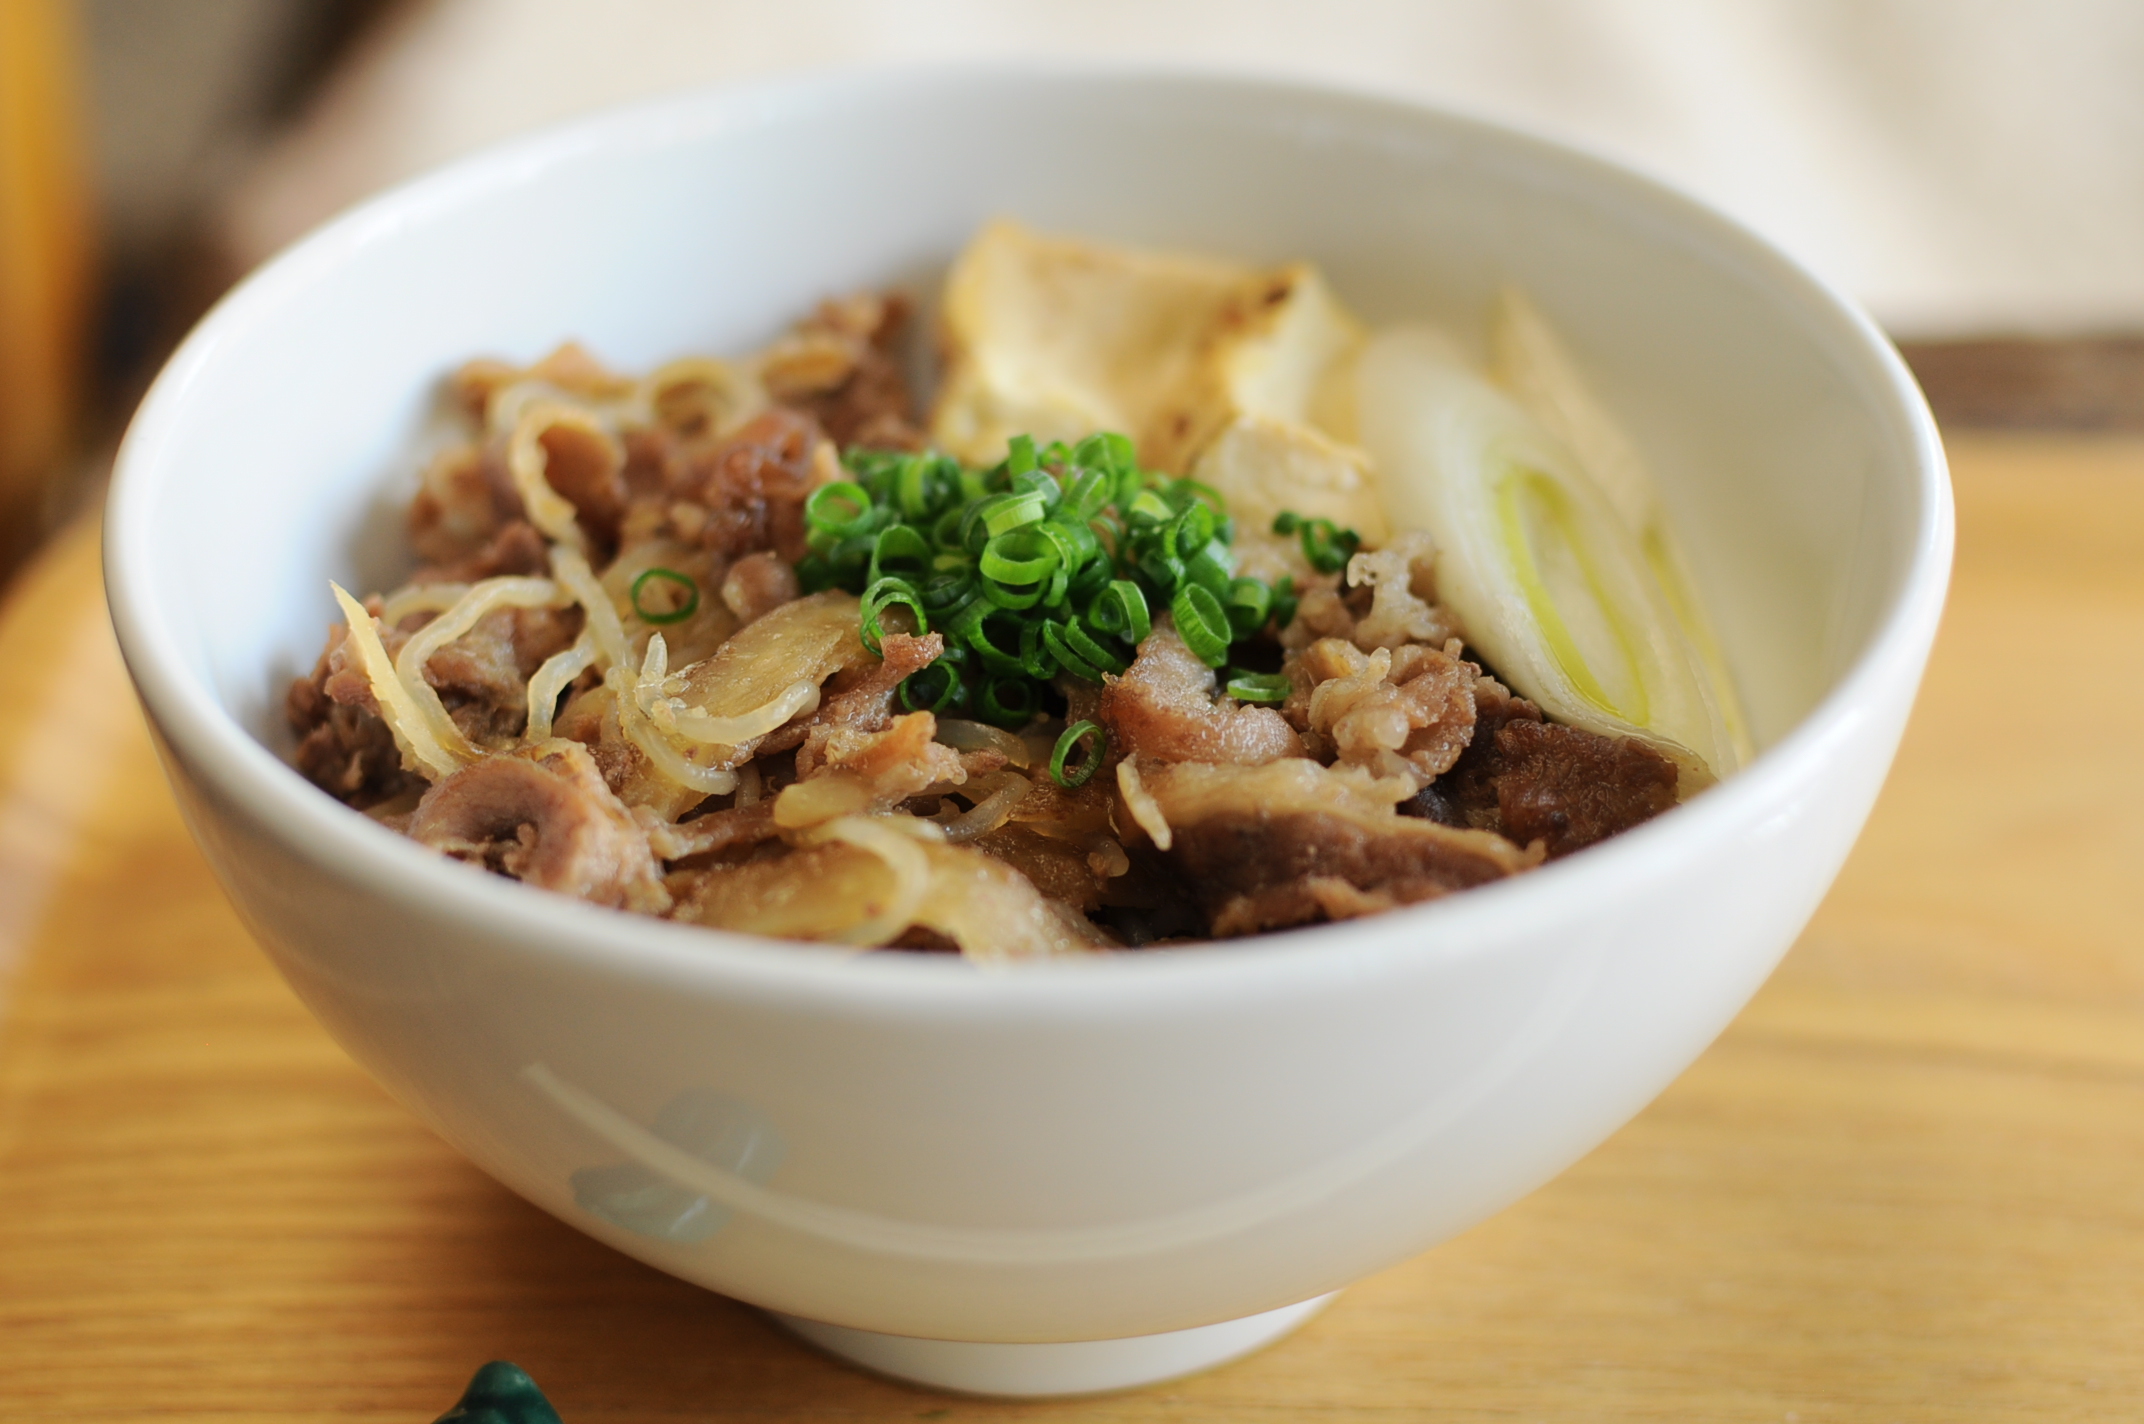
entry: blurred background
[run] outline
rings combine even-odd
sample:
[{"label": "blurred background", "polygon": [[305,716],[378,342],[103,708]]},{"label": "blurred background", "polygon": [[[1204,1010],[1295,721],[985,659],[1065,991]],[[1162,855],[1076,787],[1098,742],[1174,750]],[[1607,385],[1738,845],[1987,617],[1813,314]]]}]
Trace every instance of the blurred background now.
[{"label": "blurred background", "polygon": [[1863,301],[1902,344],[1947,425],[2144,429],[2144,7],[2133,0],[1333,0],[1313,7],[1280,0],[902,0],[787,0],[0,0],[0,580],[57,527],[94,504],[125,418],[170,347],[228,285],[290,240],[367,193],[505,136],[597,107],[684,86],[862,63],[1052,54],[1288,73],[1428,98],[1578,143],[1663,176],[1742,217]]}]

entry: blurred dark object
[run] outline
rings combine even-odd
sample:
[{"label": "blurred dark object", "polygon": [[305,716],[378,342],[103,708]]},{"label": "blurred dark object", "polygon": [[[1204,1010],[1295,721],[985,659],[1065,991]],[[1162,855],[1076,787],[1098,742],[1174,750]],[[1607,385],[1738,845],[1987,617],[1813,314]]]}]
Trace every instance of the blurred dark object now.
[{"label": "blurred dark object", "polygon": [[357,37],[390,5],[385,0],[0,0],[0,581],[55,527],[99,495],[113,444],[147,383],[179,337],[238,275],[206,235],[217,201]]},{"label": "blurred dark object", "polygon": [[156,0],[81,0],[99,211],[107,241],[95,354],[98,391],[109,414],[122,420],[175,341],[241,273],[230,269],[206,233],[216,204],[272,134],[298,110],[343,51],[389,6],[385,0]]},{"label": "blurred dark object", "polygon": [[530,1376],[509,1361],[492,1361],[479,1368],[461,1399],[435,1424],[561,1424],[560,1417]]},{"label": "blurred dark object", "polygon": [[82,400],[84,328],[90,301],[90,218],[76,82],[78,70],[76,37],[65,0],[0,0],[0,577],[4,577],[41,539],[47,525],[47,506],[56,475],[71,453]]},{"label": "blurred dark object", "polygon": [[1989,339],[1901,343],[1900,349],[1922,386],[1940,425],[1950,428],[2029,428],[2083,430],[2144,430],[2144,336],[2111,336],[2079,339]]}]

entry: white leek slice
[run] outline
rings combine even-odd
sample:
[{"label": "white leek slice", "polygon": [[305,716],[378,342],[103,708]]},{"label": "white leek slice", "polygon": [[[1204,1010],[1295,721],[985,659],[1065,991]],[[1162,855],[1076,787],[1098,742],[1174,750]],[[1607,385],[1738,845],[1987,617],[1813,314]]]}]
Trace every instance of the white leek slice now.
[{"label": "white leek slice", "polygon": [[1733,743],[1669,598],[1628,526],[1567,451],[1516,403],[1478,374],[1443,336],[1427,328],[1399,327],[1374,337],[1358,366],[1360,435],[1376,463],[1394,526],[1426,529],[1438,543],[1438,596],[1503,679],[1557,720],[1606,735],[1638,737],[1677,760],[1687,792],[1729,772],[1736,765]]},{"label": "white leek slice", "polygon": [[1588,384],[1554,328],[1525,295],[1516,289],[1504,290],[1491,317],[1489,337],[1492,375],[1573,455],[1637,537],[1649,566],[1662,586],[1707,679],[1738,761],[1748,761],[1754,750],[1738,695],[1712,626],[1660,504],[1657,486],[1636,446]]}]

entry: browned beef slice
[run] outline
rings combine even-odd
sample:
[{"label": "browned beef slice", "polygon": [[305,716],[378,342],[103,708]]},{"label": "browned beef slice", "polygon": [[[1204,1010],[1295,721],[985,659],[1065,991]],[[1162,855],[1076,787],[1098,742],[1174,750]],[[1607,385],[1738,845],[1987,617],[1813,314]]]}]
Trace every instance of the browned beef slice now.
[{"label": "browned beef slice", "polygon": [[[1541,724],[1541,713],[1534,704],[1513,694],[1492,676],[1477,675],[1473,689],[1475,720],[1470,743],[1450,769],[1402,811],[1446,824],[1496,831],[1503,829],[1496,779],[1504,769],[1505,759],[1496,738],[1500,728],[1519,722]],[[1526,838],[1514,837],[1523,845]]]},{"label": "browned beef slice", "polygon": [[670,905],[647,840],[627,809],[609,792],[587,751],[575,744],[552,743],[523,755],[488,756],[447,776],[427,790],[410,823],[409,835],[427,845],[525,882],[606,905],[659,912]]},{"label": "browned beef slice", "polygon": [[1502,833],[1521,845],[1540,838],[1551,857],[1567,854],[1636,825],[1676,804],[1677,769],[1666,757],[1635,739],[1608,737],[1575,728],[1535,721],[1510,720],[1495,735],[1502,768],[1494,778]]},{"label": "browned beef slice", "polygon": [[338,624],[311,674],[294,680],[286,696],[286,718],[299,739],[295,760],[300,772],[327,792],[353,806],[368,807],[424,787],[424,780],[402,768],[399,751],[385,722],[367,705],[337,700],[332,691],[351,692],[350,677],[337,655],[345,632]]},{"label": "browned beef slice", "polygon": [[1303,754],[1302,742],[1280,713],[1270,708],[1243,704],[1216,695],[1217,677],[1184,643],[1167,614],[1158,619],[1125,675],[1106,677],[1098,712],[1115,746],[1161,762],[1192,761],[1254,765]]},{"label": "browned beef slice", "polygon": [[811,413],[836,445],[920,449],[926,441],[914,423],[911,394],[898,358],[898,344],[909,317],[909,303],[897,294],[881,298],[868,296],[826,303],[798,329],[803,332],[828,331],[857,340],[858,356],[845,378],[833,389],[785,396]]},{"label": "browned beef slice", "polygon": [[1331,891],[1340,884],[1359,892],[1352,914],[1427,899],[1509,875],[1516,866],[1509,847],[1487,849],[1466,831],[1437,836],[1428,825],[1396,818],[1390,830],[1382,830],[1356,817],[1313,811],[1249,812],[1212,817],[1175,829],[1170,859],[1182,870],[1214,918],[1216,934],[1237,934],[1342,916],[1349,911]]},{"label": "browned beef slice", "polygon": [[697,456],[686,480],[694,500],[710,511],[699,537],[703,545],[731,558],[771,547],[792,564],[806,552],[802,506],[812,487],[814,450],[819,434],[815,421],[804,412],[777,407],[754,417],[719,445]]},{"label": "browned beef slice", "polygon": [[868,733],[884,731],[895,717],[900,682],[936,660],[944,652],[944,635],[935,632],[920,636],[890,632],[883,635],[879,662],[835,673],[825,686],[825,699],[814,714],[771,732],[758,748],[762,754],[800,747],[799,775],[807,775],[824,754],[830,731],[842,728]]},{"label": "browned beef slice", "polygon": [[412,583],[475,582],[499,576],[543,576],[549,572],[549,548],[541,534],[525,519],[516,518],[503,525],[482,547],[449,562],[431,565],[415,574]]}]

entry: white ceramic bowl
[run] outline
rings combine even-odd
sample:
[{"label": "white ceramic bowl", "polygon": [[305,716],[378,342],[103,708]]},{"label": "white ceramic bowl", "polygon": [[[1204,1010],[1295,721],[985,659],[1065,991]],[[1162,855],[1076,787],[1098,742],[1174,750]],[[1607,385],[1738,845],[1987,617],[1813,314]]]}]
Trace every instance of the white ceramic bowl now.
[{"label": "white ceramic bowl", "polygon": [[[490,153],[367,203],[248,279],[193,334],[152,389],[124,444],[109,510],[107,578],[122,646],[189,822],[248,923],[314,1013],[407,1106],[514,1191],[643,1261],[748,1302],[848,1330],[968,1342],[1085,1342],[1203,1327],[1307,1301],[1440,1241],[1547,1181],[1644,1106],[1721,1030],[1795,938],[1849,850],[1889,764],[1937,622],[1952,545],[1948,488],[1936,430],[1896,354],[1859,311],[1744,229],[1625,170],[1507,130],[1396,102],[1261,81],[1003,67],[868,74],[702,93],[595,119]],[[1539,872],[1411,910],[1246,942],[984,973],[945,956],[851,956],[631,918],[453,865],[329,800],[288,768],[279,701],[335,617],[325,583],[389,584],[415,443],[441,376],[476,352],[528,358],[571,336],[627,369],[683,352],[749,350],[827,293],[928,276],[995,213],[1066,231],[1271,260],[1312,257],[1372,322],[1426,316],[1474,331],[1497,284],[1518,281],[1565,331],[1654,464],[1726,643],[1764,752],[1744,773],[1654,822]],[[981,1388],[1044,1387],[1019,1364],[936,1377]],[[1169,1371],[1054,1375],[1062,1389]],[[866,1334],[817,1336],[869,1356]]]}]

